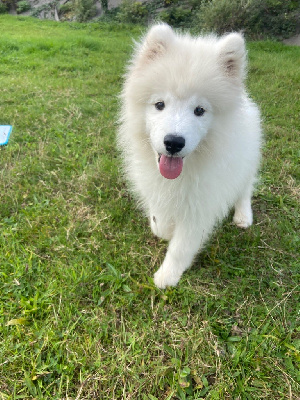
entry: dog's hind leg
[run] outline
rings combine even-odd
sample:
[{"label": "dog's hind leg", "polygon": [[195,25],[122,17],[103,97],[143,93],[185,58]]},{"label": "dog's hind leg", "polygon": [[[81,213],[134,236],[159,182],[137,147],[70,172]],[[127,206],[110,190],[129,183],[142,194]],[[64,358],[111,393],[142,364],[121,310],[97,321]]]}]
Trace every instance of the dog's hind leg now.
[{"label": "dog's hind leg", "polygon": [[253,221],[253,216],[251,204],[251,200],[253,188],[252,182],[243,194],[238,200],[235,205],[235,212],[234,214],[233,221],[238,227],[243,228],[247,228],[252,225]]}]

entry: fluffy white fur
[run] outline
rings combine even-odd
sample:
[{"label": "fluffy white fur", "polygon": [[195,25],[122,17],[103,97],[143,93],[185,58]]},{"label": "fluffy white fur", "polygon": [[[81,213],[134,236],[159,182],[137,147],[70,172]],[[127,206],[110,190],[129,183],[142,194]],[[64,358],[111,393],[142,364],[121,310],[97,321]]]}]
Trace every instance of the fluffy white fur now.
[{"label": "fluffy white fur", "polygon": [[[232,33],[219,38],[212,36],[194,38],[187,34],[176,34],[168,25],[159,24],[152,27],[142,42],[136,45],[136,50],[126,76],[122,98],[123,102],[120,128],[118,134],[118,145],[123,154],[125,171],[132,189],[150,220],[151,228],[155,235],[170,241],[165,259],[154,276],[155,284],[160,288],[176,285],[182,274],[191,264],[195,256],[210,236],[216,223],[225,217],[231,208],[235,207],[234,222],[244,229],[252,224],[251,196],[259,163],[261,138],[259,110],[247,96],[244,86],[246,55],[244,39],[239,33]],[[166,134],[175,134],[185,138],[185,147],[176,155],[184,159],[182,173],[175,179],[167,179],[162,176],[158,167],[159,154],[169,156],[163,142]],[[206,110],[202,116],[196,116],[193,111],[198,105]],[[154,105],[158,102],[164,102],[164,110],[157,110]]]}]

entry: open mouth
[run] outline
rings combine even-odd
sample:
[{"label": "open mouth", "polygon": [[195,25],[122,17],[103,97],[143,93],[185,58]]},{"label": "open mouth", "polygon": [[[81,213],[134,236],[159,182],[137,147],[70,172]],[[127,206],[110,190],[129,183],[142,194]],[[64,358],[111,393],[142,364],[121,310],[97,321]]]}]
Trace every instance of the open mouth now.
[{"label": "open mouth", "polygon": [[161,175],[167,179],[175,179],[181,174],[183,166],[183,158],[181,157],[168,156],[163,154],[158,154],[158,160],[159,168]]}]

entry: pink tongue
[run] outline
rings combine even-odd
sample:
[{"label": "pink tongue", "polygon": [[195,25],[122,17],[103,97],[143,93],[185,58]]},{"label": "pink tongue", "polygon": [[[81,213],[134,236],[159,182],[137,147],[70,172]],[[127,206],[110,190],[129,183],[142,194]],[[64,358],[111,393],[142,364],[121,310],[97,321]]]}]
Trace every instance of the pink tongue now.
[{"label": "pink tongue", "polygon": [[182,170],[183,164],[183,159],[179,157],[170,157],[165,155],[161,155],[159,162],[159,167],[161,175],[168,179],[176,179],[180,174]]}]

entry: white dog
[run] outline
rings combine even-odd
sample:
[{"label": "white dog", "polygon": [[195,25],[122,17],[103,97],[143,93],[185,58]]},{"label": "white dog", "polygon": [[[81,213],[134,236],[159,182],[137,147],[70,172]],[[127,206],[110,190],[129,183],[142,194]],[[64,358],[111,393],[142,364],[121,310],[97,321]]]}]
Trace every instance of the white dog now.
[{"label": "white dog", "polygon": [[213,36],[193,38],[187,34],[177,35],[168,25],[158,24],[151,28],[142,43],[138,44],[127,74],[122,97],[123,103],[118,140],[118,145],[123,154],[125,171],[139,202],[149,218],[153,233],[159,237],[170,241],[166,257],[154,277],[155,284],[160,288],[176,285],[182,274],[191,264],[195,256],[210,236],[216,223],[226,216],[231,208],[235,207],[234,221],[239,227],[248,228],[252,223],[251,196],[260,158],[261,137],[259,112],[256,106],[247,96],[244,86],[246,55],[244,39],[239,33],[232,33],[219,38]]}]

